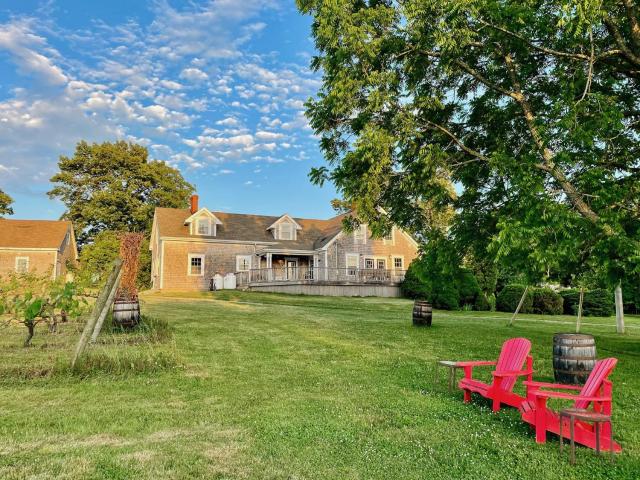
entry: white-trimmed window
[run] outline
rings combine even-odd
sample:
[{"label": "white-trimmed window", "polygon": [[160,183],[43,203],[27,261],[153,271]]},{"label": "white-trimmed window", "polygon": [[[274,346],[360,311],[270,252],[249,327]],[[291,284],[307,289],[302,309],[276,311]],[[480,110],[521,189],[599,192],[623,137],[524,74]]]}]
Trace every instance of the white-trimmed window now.
[{"label": "white-trimmed window", "polygon": [[403,257],[394,257],[393,260],[393,265],[394,269],[399,270],[403,270],[404,268],[404,264]]},{"label": "white-trimmed window", "polygon": [[366,244],[367,234],[367,228],[365,224],[361,224],[354,232],[354,242],[357,244]]},{"label": "white-trimmed window", "polygon": [[377,269],[382,269],[382,270],[386,269],[386,260],[384,259],[377,259],[376,261],[377,265]]},{"label": "white-trimmed window", "polygon": [[201,254],[188,254],[188,276],[203,276],[204,274],[205,260],[205,256]]},{"label": "white-trimmed window", "polygon": [[366,258],[365,261],[365,269],[374,269],[374,264],[375,266],[374,259],[372,258]]},{"label": "white-trimmed window", "polygon": [[18,273],[27,273],[29,270],[29,257],[23,257],[25,256],[21,257],[16,257],[15,262],[15,271]]},{"label": "white-trimmed window", "polygon": [[346,253],[346,272],[347,276],[354,276],[357,274],[357,270],[359,265],[359,254],[354,254]]},{"label": "white-trimmed window", "polygon": [[249,271],[251,268],[251,264],[252,256],[250,255],[237,255],[236,258],[236,271],[239,272]]},{"label": "white-trimmed window", "polygon": [[392,228],[388,234],[383,237],[383,243],[387,245],[394,245],[394,229]]},{"label": "white-trimmed window", "polygon": [[293,224],[289,223],[284,223],[284,222],[279,225],[279,240],[295,240],[295,228]]},{"label": "white-trimmed window", "polygon": [[211,226],[210,223],[210,219],[208,218],[200,218],[196,220],[197,234],[200,235],[210,235]]}]

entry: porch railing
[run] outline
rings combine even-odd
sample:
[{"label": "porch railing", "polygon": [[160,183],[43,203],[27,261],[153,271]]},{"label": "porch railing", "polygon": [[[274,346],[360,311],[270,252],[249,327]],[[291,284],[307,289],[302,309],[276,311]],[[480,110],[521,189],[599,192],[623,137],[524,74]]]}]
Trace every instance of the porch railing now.
[{"label": "porch railing", "polygon": [[236,272],[236,281],[239,286],[254,284],[279,282],[283,283],[292,282],[304,282],[308,283],[323,282],[364,283],[391,284],[398,283],[404,280],[406,270],[343,268],[303,267],[279,267],[277,268],[269,268],[253,269],[241,272]]}]

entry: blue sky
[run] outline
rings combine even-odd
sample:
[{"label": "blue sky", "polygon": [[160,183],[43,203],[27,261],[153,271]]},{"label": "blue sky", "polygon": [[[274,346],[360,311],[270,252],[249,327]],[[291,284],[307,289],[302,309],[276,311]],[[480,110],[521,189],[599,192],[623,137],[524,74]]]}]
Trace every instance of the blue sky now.
[{"label": "blue sky", "polygon": [[46,197],[59,155],[71,155],[78,140],[101,141],[127,140],[147,145],[152,157],[177,166],[188,180],[196,185],[202,204],[214,210],[268,214],[290,213],[296,216],[327,217],[333,214],[329,201],[337,195],[329,185],[321,189],[310,184],[306,175],[312,166],[323,163],[317,142],[304,115],[303,102],[317,91],[321,81],[308,67],[314,47],[310,38],[310,19],[296,12],[294,0],[136,0],[87,1],[83,0],[0,0],[0,188],[14,197],[15,218],[57,218],[63,211],[62,205]]}]

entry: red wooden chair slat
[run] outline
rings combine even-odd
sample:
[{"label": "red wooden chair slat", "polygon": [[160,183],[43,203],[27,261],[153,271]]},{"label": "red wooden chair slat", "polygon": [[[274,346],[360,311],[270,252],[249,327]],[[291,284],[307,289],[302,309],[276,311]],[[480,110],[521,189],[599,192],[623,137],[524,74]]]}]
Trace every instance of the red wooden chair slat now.
[{"label": "red wooden chair slat", "polygon": [[[513,338],[504,342],[497,362],[478,361],[458,362],[464,369],[465,377],[459,382],[459,386],[464,392],[464,403],[470,402],[472,393],[477,393],[486,398],[493,400],[492,411],[498,411],[503,403],[518,408],[526,399],[512,391],[519,376],[525,376],[531,381],[532,372],[532,358],[529,354],[531,347],[531,342],[525,338]],[[495,369],[492,373],[493,381],[489,384],[473,378],[473,368],[477,366],[487,366],[495,364]],[[526,370],[522,369],[526,361]]]},{"label": "red wooden chair slat", "polygon": [[[587,409],[591,406],[593,411],[611,415],[612,409],[612,383],[608,378],[616,365],[618,359],[608,358],[597,362],[584,385],[577,394],[568,394],[566,390],[575,390],[579,388],[571,385],[526,381],[527,393],[527,401],[521,404],[520,409],[523,420],[535,427],[537,443],[545,443],[547,432],[559,434],[560,420],[559,414],[548,407],[546,402],[550,398],[573,400],[573,408]],[[576,421],[574,426],[575,430],[574,436],[576,442],[595,449],[596,445],[595,427],[587,422]],[[608,450],[612,433],[610,423],[602,426],[601,437],[601,449]],[[563,429],[569,431],[568,420],[564,418]],[[614,442],[614,451],[621,451],[620,445]],[[561,392],[543,389],[565,390]]]}]

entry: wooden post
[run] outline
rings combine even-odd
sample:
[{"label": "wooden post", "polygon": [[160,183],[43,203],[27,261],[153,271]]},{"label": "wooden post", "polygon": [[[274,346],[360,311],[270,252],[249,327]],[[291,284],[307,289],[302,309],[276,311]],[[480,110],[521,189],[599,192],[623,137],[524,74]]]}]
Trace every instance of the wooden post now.
[{"label": "wooden post", "polygon": [[520,310],[523,304],[527,294],[528,290],[528,286],[526,286],[522,296],[516,310],[510,320],[509,325],[510,326],[512,326],[514,322],[516,317]]},{"label": "wooden post", "polygon": [[576,324],[576,333],[580,333],[583,303],[584,295],[584,288],[580,289],[579,303],[578,314]]},{"label": "wooden post", "polygon": [[122,266],[122,260],[118,258],[115,260],[114,265],[105,285],[101,290],[99,294],[93,309],[89,317],[76,347],[71,366],[73,368],[77,361],[84,351],[92,333],[94,330],[99,317],[105,306],[112,288],[119,277]]},{"label": "wooden post", "polygon": [[99,334],[101,330],[105,319],[114,301],[116,293],[119,287],[120,280],[122,276],[122,269],[120,269],[117,278],[110,291],[105,304],[101,312],[100,313],[92,334],[90,341],[90,343],[95,343]]},{"label": "wooden post", "polygon": [[625,330],[624,323],[623,299],[622,294],[621,283],[620,281],[615,290],[616,321],[617,333],[623,334]]}]

